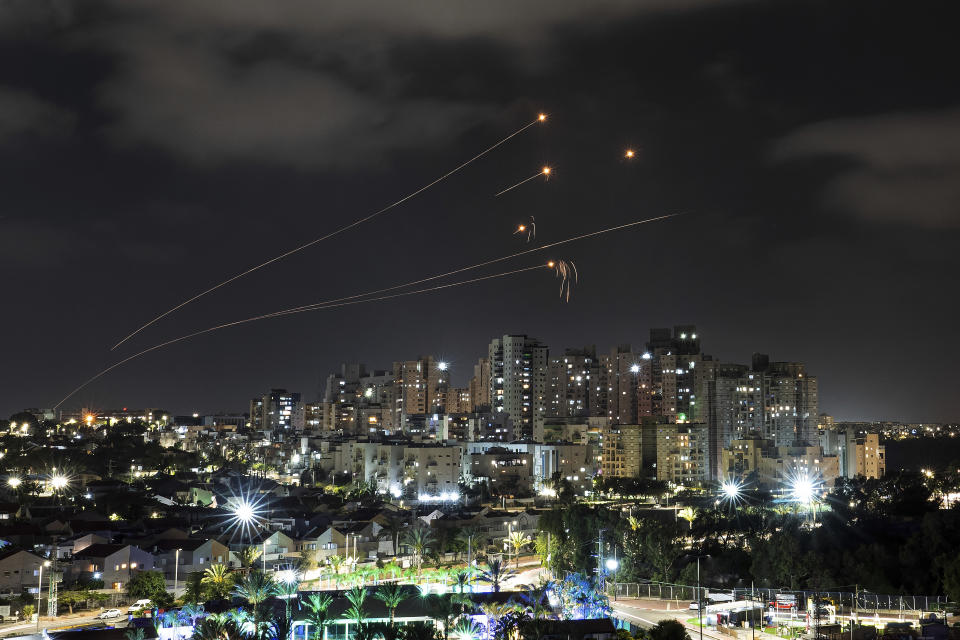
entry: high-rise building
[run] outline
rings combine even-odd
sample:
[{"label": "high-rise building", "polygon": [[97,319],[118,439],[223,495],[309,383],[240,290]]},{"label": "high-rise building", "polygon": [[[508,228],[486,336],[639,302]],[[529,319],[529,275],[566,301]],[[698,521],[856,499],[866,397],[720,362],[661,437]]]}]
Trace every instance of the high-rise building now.
[{"label": "high-rise building", "polygon": [[651,419],[641,424],[611,424],[603,426],[602,435],[602,461],[601,466],[602,474],[607,477],[652,477],[656,476],[657,458],[657,423]]},{"label": "high-rise building", "polygon": [[393,376],[396,387],[396,408],[401,416],[444,412],[446,404],[446,395],[448,386],[447,363],[436,361],[431,355],[410,361],[395,362],[393,368]]},{"label": "high-rise building", "polygon": [[589,346],[582,349],[567,349],[562,356],[551,358],[549,369],[549,391],[546,406],[547,414],[551,417],[567,418],[576,417],[586,417],[595,414],[599,392],[599,363],[596,356],[595,347]]},{"label": "high-rise building", "polygon": [[597,404],[598,411],[593,415],[606,415],[613,424],[634,424],[638,422],[639,413],[638,405],[640,386],[643,377],[641,373],[641,358],[634,353],[629,345],[621,345],[600,358],[601,370],[601,381],[606,391],[602,404]]},{"label": "high-rise building", "polygon": [[475,412],[489,411],[492,406],[490,388],[491,377],[490,368],[490,362],[488,358],[480,358],[478,362],[474,367],[474,374],[470,381],[469,390],[472,406],[471,410]]},{"label": "high-rise building", "polygon": [[535,339],[524,335],[505,335],[501,338],[494,338],[489,346],[491,403],[494,411],[508,413],[512,419],[515,434],[518,438],[531,439],[542,439],[543,421],[545,417],[549,355],[548,347]]},{"label": "high-rise building", "polygon": [[289,393],[284,389],[272,389],[269,393],[252,399],[250,403],[250,423],[252,429],[262,431],[297,431],[304,429],[304,409],[301,399],[301,393]]},{"label": "high-rise building", "polygon": [[706,425],[666,423],[657,426],[657,479],[685,487],[702,486],[707,483],[709,476],[707,453],[707,430]]}]

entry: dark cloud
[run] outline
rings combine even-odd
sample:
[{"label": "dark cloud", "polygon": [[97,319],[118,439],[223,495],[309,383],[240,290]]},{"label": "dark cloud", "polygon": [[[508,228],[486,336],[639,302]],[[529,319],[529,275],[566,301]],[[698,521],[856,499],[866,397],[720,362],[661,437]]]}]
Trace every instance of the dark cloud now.
[{"label": "dark cloud", "polygon": [[61,136],[69,132],[74,125],[75,118],[70,112],[21,90],[0,86],[0,142],[8,141],[12,137],[26,134],[45,137]]},{"label": "dark cloud", "polygon": [[[698,0],[488,3],[307,2],[118,0],[67,4],[6,1],[0,14],[0,86],[14,94],[16,132],[0,139],[0,264],[4,269],[4,296],[37,313],[2,315],[2,335],[11,336],[0,372],[0,414],[53,401],[113,360],[106,349],[135,327],[198,291],[377,209],[430,181],[545,109],[551,119],[385,216],[241,279],[149,328],[128,346],[138,348],[222,322],[404,282],[514,250],[513,225],[535,214],[542,242],[669,211],[687,211],[684,217],[567,247],[555,257],[576,261],[582,279],[569,305],[558,301],[555,282],[533,273],[425,295],[246,325],[156,352],[97,382],[76,398],[76,404],[186,407],[199,411],[243,407],[243,398],[273,386],[288,386],[314,398],[320,378],[344,360],[384,367],[394,360],[435,352],[455,362],[454,381],[462,383],[493,334],[527,331],[552,345],[643,343],[648,326],[698,322],[710,354],[742,362],[755,350],[805,362],[821,380],[822,408],[840,417],[953,418],[951,365],[960,347],[950,322],[957,312],[951,254],[960,230],[950,219],[957,170],[956,121],[960,84],[949,82],[958,48],[946,1],[907,7],[888,0],[750,2]],[[550,162],[556,176],[494,199],[492,193]],[[936,355],[916,356],[914,325],[938,339]],[[640,152],[633,163],[621,159],[628,144]],[[919,368],[927,373],[916,381],[902,372]]]},{"label": "dark cloud", "polygon": [[828,204],[877,222],[894,222],[933,228],[943,227],[960,228],[960,110],[895,114],[866,118],[836,120],[809,125],[775,142],[773,156],[778,161],[831,157],[838,157],[849,161],[850,167],[841,171],[824,186],[824,198]]}]

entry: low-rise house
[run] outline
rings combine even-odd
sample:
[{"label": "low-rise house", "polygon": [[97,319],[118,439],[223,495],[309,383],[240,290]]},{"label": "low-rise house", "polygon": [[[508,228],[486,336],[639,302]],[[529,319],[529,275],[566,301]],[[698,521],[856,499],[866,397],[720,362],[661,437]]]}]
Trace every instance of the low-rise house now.
[{"label": "low-rise house", "polygon": [[68,572],[70,579],[84,581],[98,577],[103,580],[105,586],[118,590],[123,588],[135,573],[154,569],[155,560],[153,555],[135,546],[119,544],[94,544],[76,553],[72,564]]},{"label": "low-rise house", "polygon": [[38,586],[40,577],[38,571],[45,560],[39,556],[23,550],[15,550],[0,556],[0,595],[18,595],[31,588],[35,590]]},{"label": "low-rise house", "polygon": [[190,572],[203,571],[214,564],[229,564],[229,550],[227,546],[214,539],[168,539],[156,541],[153,549],[156,569],[163,571],[167,579],[172,579],[177,575],[181,580]]}]

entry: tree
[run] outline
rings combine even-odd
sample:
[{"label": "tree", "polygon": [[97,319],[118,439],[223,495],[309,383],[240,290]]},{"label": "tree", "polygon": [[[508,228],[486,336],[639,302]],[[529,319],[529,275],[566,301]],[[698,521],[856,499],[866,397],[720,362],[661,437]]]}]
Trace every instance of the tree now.
[{"label": "tree", "polygon": [[74,614],[74,607],[78,605],[85,604],[92,598],[90,590],[83,589],[81,590],[73,590],[61,591],[58,596],[59,602],[67,606],[70,614]]},{"label": "tree", "polygon": [[241,640],[243,635],[241,630],[232,616],[224,614],[211,614],[199,622],[195,627],[192,640]]},{"label": "tree", "polygon": [[157,603],[163,601],[168,595],[166,589],[166,581],[164,575],[157,571],[141,571],[133,575],[127,584],[127,594],[134,599],[149,599]]},{"label": "tree", "polygon": [[664,620],[658,623],[649,630],[649,637],[653,640],[690,640],[690,637],[682,623],[676,620]]},{"label": "tree", "polygon": [[530,537],[519,531],[512,531],[507,539],[508,545],[513,548],[515,559],[515,568],[519,568],[519,556],[522,549],[531,543]]},{"label": "tree", "polygon": [[185,582],[184,601],[187,603],[197,603],[204,601],[204,595],[203,572],[197,571],[191,571],[186,577]]},{"label": "tree", "polygon": [[307,618],[307,622],[314,627],[313,640],[324,640],[326,633],[326,627],[329,622],[328,613],[328,609],[333,600],[331,596],[324,593],[312,593],[306,600],[303,605],[308,609]]},{"label": "tree", "polygon": [[406,519],[401,515],[386,515],[380,531],[378,534],[378,539],[390,539],[392,546],[392,555],[396,557],[400,535],[406,524]]},{"label": "tree", "polygon": [[264,602],[274,594],[274,583],[267,575],[259,571],[252,571],[243,578],[234,588],[234,595],[245,600],[256,610]]},{"label": "tree", "polygon": [[457,609],[451,597],[447,595],[429,594],[424,601],[428,615],[443,626],[443,639],[447,640],[452,622],[457,615]]},{"label": "tree", "polygon": [[128,628],[125,633],[126,640],[145,640],[145,632],[143,628]]},{"label": "tree", "polygon": [[223,564],[214,564],[206,569],[202,575],[202,582],[212,599],[226,599],[230,593],[232,586],[232,581],[229,567]]},{"label": "tree", "polygon": [[257,560],[262,555],[262,548],[258,545],[252,545],[244,548],[237,552],[236,555],[241,564],[242,567],[246,569],[252,569]]},{"label": "tree", "polygon": [[394,622],[395,611],[398,606],[412,595],[404,585],[396,584],[384,584],[379,587],[375,593],[374,597],[384,602],[389,612],[389,621],[392,626]]},{"label": "tree", "polygon": [[361,586],[355,586],[346,592],[345,596],[351,605],[344,614],[358,625],[362,624],[366,616],[364,608],[364,604],[367,594],[365,587]]},{"label": "tree", "polygon": [[419,580],[424,557],[433,544],[433,537],[429,529],[424,526],[417,526],[407,530],[403,540],[410,549],[414,565],[416,567],[417,577]]},{"label": "tree", "polygon": [[485,603],[480,605],[480,609],[488,618],[487,636],[488,640],[492,640],[495,629],[499,626],[500,620],[511,613],[517,610],[518,605],[512,600],[505,603],[493,602]]},{"label": "tree", "polygon": [[478,579],[483,582],[491,584],[494,592],[500,592],[501,584],[515,574],[499,559],[489,560],[487,564],[487,569],[482,571]]}]

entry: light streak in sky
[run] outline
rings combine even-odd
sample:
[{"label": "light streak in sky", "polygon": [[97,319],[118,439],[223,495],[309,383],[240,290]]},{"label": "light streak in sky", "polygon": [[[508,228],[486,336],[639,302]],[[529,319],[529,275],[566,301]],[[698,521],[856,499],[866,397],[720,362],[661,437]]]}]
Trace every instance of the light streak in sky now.
[{"label": "light streak in sky", "polygon": [[519,224],[513,235],[522,234],[526,233],[526,240],[528,244],[531,239],[536,237],[536,228],[535,217],[531,215],[529,223],[525,224]]},{"label": "light streak in sky", "polygon": [[552,170],[550,166],[545,166],[535,174],[518,182],[513,185],[508,187],[497,193],[494,197],[498,197],[530,181],[543,176],[548,181]]},{"label": "light streak in sky", "polygon": [[329,233],[274,257],[229,278],[199,293],[162,313],[129,334],[112,347],[111,351],[122,345],[128,340],[156,322],[208,294],[249,274],[301,251],[373,219],[407,201],[448,178],[529,128],[546,120],[546,114],[540,113],[537,118],[503,138],[463,163],[433,181],[386,206],[368,215],[358,219]]},{"label": "light streak in sky", "polygon": [[[551,248],[585,239],[679,216],[684,213],[674,213],[634,221],[611,227],[574,236],[538,247],[528,249],[416,280],[384,288],[284,310],[218,325],[169,340],[143,350],[117,362],[88,379],[53,406],[55,410],[82,389],[119,366],[153,351],[210,332],[259,320],[302,312],[350,305],[433,291],[536,269],[544,267],[540,265],[418,290],[387,295],[379,295],[392,291],[421,284],[487,266]],[[546,266],[551,269],[555,269],[555,261],[550,261]]]}]

